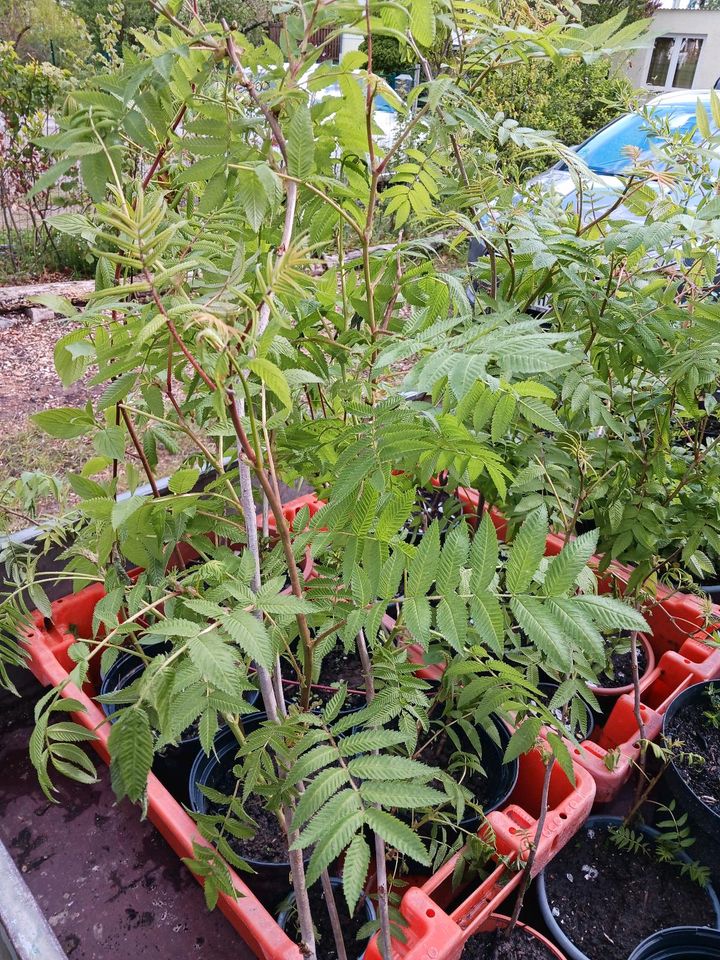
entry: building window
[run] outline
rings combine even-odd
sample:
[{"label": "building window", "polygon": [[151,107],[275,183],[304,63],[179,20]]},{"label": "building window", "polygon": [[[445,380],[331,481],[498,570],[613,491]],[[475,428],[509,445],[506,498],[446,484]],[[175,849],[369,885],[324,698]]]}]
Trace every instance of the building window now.
[{"label": "building window", "polygon": [[666,88],[692,88],[696,70],[704,40],[703,37],[673,36],[656,37],[651,57],[646,80],[647,86]]}]

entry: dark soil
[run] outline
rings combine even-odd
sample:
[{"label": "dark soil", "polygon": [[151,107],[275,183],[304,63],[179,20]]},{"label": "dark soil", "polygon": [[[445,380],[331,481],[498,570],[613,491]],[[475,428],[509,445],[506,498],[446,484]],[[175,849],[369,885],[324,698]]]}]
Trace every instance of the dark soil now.
[{"label": "dark soil", "polygon": [[[322,888],[319,884],[310,889],[309,894],[310,905],[315,929],[318,960],[337,960],[338,955],[324,894]],[[351,918],[348,913],[342,890],[335,888],[334,893],[347,954],[350,960],[360,955],[364,948],[364,942],[358,942],[356,938],[358,932],[368,920],[367,914],[361,903],[356,910],[355,915]],[[285,930],[291,940],[300,943],[301,938],[297,921],[297,916],[293,903],[292,912],[287,919]]]},{"label": "dark soil", "polygon": [[343,681],[347,683],[349,689],[362,692],[366,689],[360,659],[355,653],[345,654],[342,647],[338,646],[323,658],[318,683],[325,686],[336,686]]},{"label": "dark soil", "polygon": [[[610,658],[610,668],[599,675],[598,686],[612,688],[627,686],[633,683],[632,660],[631,650],[624,653],[613,652]],[[647,667],[647,656],[644,644],[639,639],[637,646],[639,676],[642,677]]]},{"label": "dark soil", "polygon": [[[693,753],[705,758],[705,763],[701,764],[680,763],[676,761],[676,765],[683,778],[697,796],[718,815],[720,815],[720,728],[716,727],[704,714],[708,712],[718,713],[708,696],[697,702],[686,705],[673,716],[668,731],[672,738],[683,743],[683,752]],[[720,683],[717,690],[720,694]]]},{"label": "dark soil", "polygon": [[[418,746],[414,755],[416,760],[441,769],[448,769],[453,754],[457,753],[456,745],[446,732],[439,734],[426,746],[431,737],[437,732],[434,728],[429,733],[421,735],[418,741]],[[484,806],[493,798],[493,785],[488,778],[485,773],[472,769],[467,769],[462,780],[463,785],[472,793],[475,800],[479,805]],[[461,736],[460,741],[463,745],[466,752],[474,754],[475,752],[470,743],[464,743],[464,737]],[[463,771],[456,770],[456,776]]]},{"label": "dark soil", "polygon": [[468,940],[461,956],[461,960],[554,960],[554,955],[535,937],[517,927],[509,937],[505,936],[504,931],[498,930],[488,933],[483,933],[476,935]]},{"label": "dark soil", "polygon": [[[268,863],[284,864],[288,862],[289,856],[285,836],[281,830],[276,815],[265,809],[260,798],[253,793],[244,804],[244,811],[257,825],[256,833],[252,838],[240,839],[227,834],[226,838],[231,848],[243,859]],[[232,769],[231,754],[226,754],[214,768],[207,782],[208,786],[228,796],[233,794],[236,782]],[[226,807],[207,801],[207,814],[225,814]]]},{"label": "dark soil", "polygon": [[[343,709],[358,709],[364,706],[366,702],[364,681],[361,664],[358,656],[352,652],[345,654],[342,647],[338,646],[329,652],[323,659],[317,685],[313,686],[310,709],[320,709],[333,697],[339,684],[344,681],[350,691],[344,703]],[[297,699],[291,688],[287,695],[288,702]]]},{"label": "dark soil", "polygon": [[568,938],[592,960],[625,960],[639,943],[658,930],[681,925],[714,925],[715,915],[708,897],[696,883],[681,875],[677,864],[658,862],[653,855],[635,854],[621,851],[612,843],[604,826],[582,831],[558,853],[545,870],[546,890],[550,907]]},{"label": "dark soil", "polygon": [[440,533],[441,541],[450,528],[460,521],[462,514],[462,508],[458,500],[441,488],[434,488],[430,489],[418,488],[416,498],[416,508],[405,526],[406,532],[406,539],[411,543],[416,545],[420,543],[424,534],[433,521],[437,519],[440,524]]}]

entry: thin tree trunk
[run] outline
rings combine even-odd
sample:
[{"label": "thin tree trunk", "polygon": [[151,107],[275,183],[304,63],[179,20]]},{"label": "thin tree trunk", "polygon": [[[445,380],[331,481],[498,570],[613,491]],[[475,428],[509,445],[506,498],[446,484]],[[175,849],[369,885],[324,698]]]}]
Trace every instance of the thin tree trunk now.
[{"label": "thin tree trunk", "polygon": [[342,925],[338,914],[336,901],[335,900],[333,886],[327,870],[324,870],[321,875],[321,880],[331,924],[338,955],[338,960],[348,960],[342,929]]},{"label": "thin tree trunk", "polygon": [[[292,845],[297,833],[289,831],[294,811],[292,805],[287,805],[283,810],[289,849],[289,859],[296,898],[299,925],[307,960],[316,960],[316,949],[312,919],[306,883],[302,851],[292,849]],[[251,586],[255,592],[259,591],[261,584],[261,570],[255,505],[253,495],[250,468],[241,458],[241,442],[238,436],[238,459],[240,490],[240,498],[248,543],[247,548],[254,560],[254,568]],[[280,712],[270,672],[257,663],[257,673],[264,705],[269,718],[277,722],[280,718]],[[236,421],[239,422],[243,410],[234,395],[232,401]]]},{"label": "thin tree trunk", "polygon": [[[389,907],[389,895],[385,842],[378,834],[374,832],[374,841],[376,865],[376,874],[382,953],[385,960],[390,960],[393,956],[391,937],[391,929]],[[366,700],[369,705],[375,697],[374,680],[372,670],[372,666],[364,634],[361,630],[357,636],[357,644],[365,685]]]},{"label": "thin tree trunk", "polygon": [[505,935],[510,937],[517,923],[532,875],[532,870],[541,840],[548,809],[548,798],[551,775],[555,762],[555,758],[553,755],[546,764],[542,788],[540,808],[536,831],[526,864],[510,922],[505,930]]}]

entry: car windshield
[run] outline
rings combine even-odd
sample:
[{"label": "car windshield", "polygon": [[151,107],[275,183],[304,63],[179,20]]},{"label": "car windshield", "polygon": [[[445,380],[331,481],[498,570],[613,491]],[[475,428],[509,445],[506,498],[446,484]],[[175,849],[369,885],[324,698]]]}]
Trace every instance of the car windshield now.
[{"label": "car windshield", "polygon": [[[628,156],[627,147],[639,148],[638,162],[652,158],[652,147],[662,144],[663,138],[657,135],[646,118],[639,114],[626,114],[600,131],[576,151],[591,170],[597,174],[614,175],[621,173],[636,163]],[[696,109],[694,104],[674,104],[665,106],[658,106],[652,109],[653,124],[664,128],[666,124],[671,133],[687,133],[696,125]]]}]

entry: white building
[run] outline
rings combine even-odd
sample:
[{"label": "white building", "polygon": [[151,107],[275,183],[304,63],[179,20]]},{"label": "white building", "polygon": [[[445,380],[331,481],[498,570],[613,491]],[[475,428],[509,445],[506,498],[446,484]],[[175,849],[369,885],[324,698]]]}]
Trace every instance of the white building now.
[{"label": "white building", "polygon": [[700,5],[701,0],[665,0],[664,7],[655,12],[649,34],[649,46],[636,51],[628,61],[626,71],[634,86],[656,92],[678,89],[705,89],[714,87],[720,78],[720,10],[705,10]]}]

